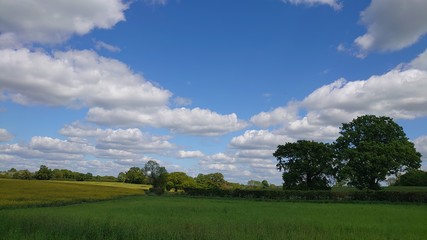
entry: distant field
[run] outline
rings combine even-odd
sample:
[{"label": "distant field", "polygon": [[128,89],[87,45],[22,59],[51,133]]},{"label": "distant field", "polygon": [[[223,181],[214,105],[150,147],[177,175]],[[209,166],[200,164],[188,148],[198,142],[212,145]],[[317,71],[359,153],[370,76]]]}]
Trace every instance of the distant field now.
[{"label": "distant field", "polygon": [[91,182],[50,181],[24,180],[0,179],[0,208],[30,206],[48,206],[61,205],[69,203],[75,203],[116,198],[122,196],[131,196],[144,194],[144,189],[147,186],[109,182],[105,183]]},{"label": "distant field", "polygon": [[164,197],[142,196],[115,200],[58,207],[41,208],[7,209],[0,210],[0,236],[4,239],[91,239],[163,239],[167,240],[182,239],[242,239],[246,240],[259,239],[340,239],[424,239],[427,235],[427,205],[408,205],[366,204],[269,202],[228,199],[211,199],[180,197]]}]

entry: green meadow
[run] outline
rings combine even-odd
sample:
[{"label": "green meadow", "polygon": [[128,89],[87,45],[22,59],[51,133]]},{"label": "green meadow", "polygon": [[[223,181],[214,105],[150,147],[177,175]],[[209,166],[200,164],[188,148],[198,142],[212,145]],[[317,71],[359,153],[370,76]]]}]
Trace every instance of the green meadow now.
[{"label": "green meadow", "polygon": [[[235,199],[205,198],[195,198],[176,196],[138,196],[110,195],[117,199],[60,206],[55,206],[55,201],[48,207],[6,208],[0,209],[0,239],[151,239],[258,239],[424,239],[427,234],[427,205],[401,204],[335,203],[293,202],[262,201]],[[74,188],[67,191],[81,191],[77,195],[83,195],[82,187],[95,187],[93,195],[99,194],[105,197],[115,189],[126,191],[134,189],[86,184],[58,183],[63,187],[69,186]],[[28,182],[41,182],[47,186],[59,187],[53,182],[31,181],[20,181],[28,187]],[[5,181],[0,181],[1,195],[2,201],[5,187]]]}]

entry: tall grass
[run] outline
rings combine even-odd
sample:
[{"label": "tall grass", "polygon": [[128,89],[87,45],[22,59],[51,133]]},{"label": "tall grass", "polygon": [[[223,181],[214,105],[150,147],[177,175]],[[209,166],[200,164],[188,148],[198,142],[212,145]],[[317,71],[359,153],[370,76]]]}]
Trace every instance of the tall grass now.
[{"label": "tall grass", "polygon": [[134,185],[139,187],[138,188],[127,186],[120,183],[107,183],[103,185],[87,183],[69,182],[44,181],[30,180],[22,180],[0,179],[0,208],[31,206],[48,206],[61,205],[69,203],[75,203],[116,198],[122,196],[127,196],[140,195],[144,194],[143,188],[139,185]]},{"label": "tall grass", "polygon": [[51,208],[7,209],[0,210],[0,236],[6,239],[163,239],[171,240],[180,239],[341,239],[424,239],[427,234],[427,205],[342,204],[272,202],[266,202],[239,200],[190,198],[178,197],[157,197],[143,196],[116,200]]}]

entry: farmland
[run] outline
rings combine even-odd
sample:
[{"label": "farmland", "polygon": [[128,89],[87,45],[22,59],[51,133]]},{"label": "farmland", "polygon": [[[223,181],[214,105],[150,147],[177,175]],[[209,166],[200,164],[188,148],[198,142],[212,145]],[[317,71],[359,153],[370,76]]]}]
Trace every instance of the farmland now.
[{"label": "farmland", "polygon": [[[316,203],[310,202],[287,202],[199,198],[171,196],[156,197],[143,195],[105,201],[70,205],[57,207],[8,208],[0,210],[0,234],[5,239],[424,239],[427,234],[427,205],[391,204]],[[92,195],[105,195],[114,189],[122,191],[136,190],[117,187],[93,185],[89,184],[58,183],[61,187],[72,186],[68,191],[76,191],[82,187],[94,187]],[[42,184],[58,186],[53,182],[42,182]],[[2,199],[5,188],[1,187]],[[9,185],[2,181],[0,186]],[[29,182],[21,181],[26,187]],[[37,198],[35,193],[32,197]]]},{"label": "farmland", "polygon": [[4,179],[0,179],[0,208],[15,207],[40,206],[51,206],[67,204],[102,200],[115,198],[125,196],[141,195],[147,187],[142,185],[138,185],[119,183],[114,183],[106,182],[106,183],[66,181],[36,181]]}]

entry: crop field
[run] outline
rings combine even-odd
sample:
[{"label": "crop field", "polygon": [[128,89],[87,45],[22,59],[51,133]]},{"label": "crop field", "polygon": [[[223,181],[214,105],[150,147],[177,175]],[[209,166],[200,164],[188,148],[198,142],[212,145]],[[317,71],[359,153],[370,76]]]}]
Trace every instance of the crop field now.
[{"label": "crop field", "polygon": [[0,179],[0,208],[36,206],[50,206],[61,205],[69,203],[76,203],[109,199],[125,196],[142,195],[146,186],[120,183],[102,183],[92,182],[48,181],[24,180]]},{"label": "crop field", "polygon": [[[136,189],[131,188],[139,185],[125,187],[96,185],[88,183],[26,181],[1,180],[0,185],[0,200],[4,205],[4,199],[8,198],[10,202],[16,201],[20,204],[29,204],[27,208],[3,207],[0,211],[0,239],[135,239],[243,239],[247,240],[256,239],[424,239],[427,234],[427,205],[405,204],[331,203],[262,201],[235,199],[203,198],[194,198],[178,196],[132,196],[105,201],[87,202],[78,199],[98,197],[102,199],[139,193],[141,185]],[[57,200],[79,203],[71,205],[56,204]],[[34,207],[34,202],[45,203],[44,207]],[[11,185],[22,190],[11,193]],[[22,189],[24,185],[28,192],[23,194]],[[52,195],[53,188],[57,191],[56,195]]]}]

